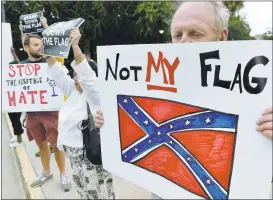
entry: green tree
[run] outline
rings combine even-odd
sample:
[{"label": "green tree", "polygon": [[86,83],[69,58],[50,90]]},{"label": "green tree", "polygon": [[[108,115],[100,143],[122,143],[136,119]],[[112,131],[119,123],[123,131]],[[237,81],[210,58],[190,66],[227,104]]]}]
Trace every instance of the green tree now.
[{"label": "green tree", "polygon": [[225,6],[229,9],[231,15],[236,15],[234,14],[238,13],[238,11],[242,9],[244,5],[243,6],[243,1],[224,1]]},{"label": "green tree", "polygon": [[240,17],[239,12],[244,6],[243,1],[224,1],[224,3],[229,10],[230,11],[229,30],[228,40],[253,40],[256,38],[251,36],[250,35],[251,29],[247,21],[246,20],[245,16],[241,16]]},{"label": "green tree", "polygon": [[267,32],[263,34],[264,41],[265,40],[273,40],[273,38],[272,31],[267,31]]},{"label": "green tree", "polygon": [[251,30],[249,25],[245,19],[245,18],[239,15],[232,15],[230,16],[229,27],[229,31],[228,40],[253,40],[256,38],[251,36],[250,35]]},{"label": "green tree", "polygon": [[[86,20],[80,27],[82,35],[81,46],[84,50],[88,50],[94,55],[96,55],[96,47],[100,45],[132,44],[147,43],[162,43],[170,40],[169,29],[169,22],[174,12],[174,10],[171,2],[157,2],[125,1],[123,2],[105,1],[26,1],[7,1],[5,4],[6,21],[11,23],[13,37],[14,47],[18,49],[21,45],[19,28],[19,15],[40,11],[44,11],[44,15],[48,20],[49,25],[59,21],[66,21],[80,17]],[[163,34],[159,34],[159,30],[164,30]]]}]

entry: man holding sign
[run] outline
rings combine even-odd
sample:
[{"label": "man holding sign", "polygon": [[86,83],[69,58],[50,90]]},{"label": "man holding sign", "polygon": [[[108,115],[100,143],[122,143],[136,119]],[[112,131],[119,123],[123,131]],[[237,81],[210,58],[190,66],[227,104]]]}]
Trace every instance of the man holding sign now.
[{"label": "man holding sign", "polygon": [[[171,25],[171,29],[172,43],[188,43],[203,42],[222,41],[226,41],[228,37],[228,30],[229,12],[222,2],[184,2],[177,10],[173,17]],[[270,139],[272,139],[272,107],[269,107],[264,111],[260,117],[257,122],[257,131],[261,133]],[[153,199],[159,199],[161,198],[153,194]]]},{"label": "man holding sign", "polygon": [[38,12],[29,14],[21,15],[20,18],[20,23],[22,26],[23,33],[35,33],[42,32],[46,27],[43,26],[41,19],[43,15],[43,12],[42,11]]},{"label": "man holding sign", "polygon": [[[26,129],[28,137],[30,141],[35,140],[40,152],[40,156],[43,168],[43,172],[38,178],[38,179],[31,184],[31,187],[37,187],[53,179],[53,175],[50,171],[50,150],[48,145],[48,141],[53,149],[56,161],[60,172],[61,188],[65,191],[69,191],[71,188],[71,184],[68,180],[65,174],[65,156],[63,151],[61,151],[57,148],[58,126],[58,111],[47,111],[45,112],[26,112]],[[40,36],[32,34],[28,34],[30,35],[26,35],[23,42],[25,51],[28,55],[28,59],[21,63],[44,63],[47,61],[41,57],[41,53],[43,46]]]}]

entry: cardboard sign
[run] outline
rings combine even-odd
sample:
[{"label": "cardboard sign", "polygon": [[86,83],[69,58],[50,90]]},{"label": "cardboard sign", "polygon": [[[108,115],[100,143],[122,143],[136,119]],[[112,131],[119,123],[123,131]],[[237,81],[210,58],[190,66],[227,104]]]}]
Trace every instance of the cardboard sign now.
[{"label": "cardboard sign", "polygon": [[23,29],[23,33],[33,33],[42,32],[44,29],[40,21],[40,19],[43,15],[42,11],[38,12],[37,12],[29,14],[21,15],[19,19],[22,23]]},{"label": "cardboard sign", "polygon": [[164,199],[246,199],[251,198],[264,199],[268,198],[271,187],[272,173],[272,141],[256,131],[256,122],[266,108],[272,106],[272,41],[241,41],[237,42],[223,42],[184,44],[132,45],[108,46],[98,47],[98,58],[101,108],[104,114],[105,124],[101,130],[103,165],[105,169],[142,187],[158,195]]},{"label": "cardboard sign", "polygon": [[43,31],[42,36],[43,34],[44,49],[43,53],[46,55],[68,58],[69,53],[71,45],[71,41],[69,37],[70,36],[70,32],[75,28],[79,28],[80,26],[85,20],[81,18],[77,18],[79,19],[76,19],[64,22],[59,22],[54,24],[50,26],[45,30]]},{"label": "cardboard sign", "polygon": [[56,111],[60,109],[64,101],[64,95],[60,89],[55,84],[55,83],[47,73],[48,66],[47,63],[30,63],[26,64],[11,64],[2,68],[2,112],[21,112],[44,111]]}]

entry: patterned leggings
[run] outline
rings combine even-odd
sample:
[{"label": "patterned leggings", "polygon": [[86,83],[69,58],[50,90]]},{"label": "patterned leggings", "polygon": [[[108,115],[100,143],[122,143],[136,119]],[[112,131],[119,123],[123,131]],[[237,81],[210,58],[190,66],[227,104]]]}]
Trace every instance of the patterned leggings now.
[{"label": "patterned leggings", "polygon": [[71,164],[73,178],[74,184],[75,182],[76,189],[82,200],[83,199],[115,199],[115,195],[113,187],[113,181],[112,177],[110,173],[103,169],[102,165],[93,165],[86,157],[82,161],[83,155],[83,148],[75,148],[64,146],[64,150],[66,155],[70,160]]}]

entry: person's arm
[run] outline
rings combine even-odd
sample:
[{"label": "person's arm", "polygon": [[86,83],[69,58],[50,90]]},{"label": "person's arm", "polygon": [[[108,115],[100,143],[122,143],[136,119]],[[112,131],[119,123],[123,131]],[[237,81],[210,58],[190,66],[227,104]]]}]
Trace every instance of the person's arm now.
[{"label": "person's arm", "polygon": [[24,48],[24,41],[26,36],[27,35],[23,33],[23,28],[22,21],[20,21],[20,23],[19,27],[21,35],[22,45]]},{"label": "person's arm", "polygon": [[19,63],[20,62],[18,57],[17,56],[14,48],[12,47],[11,46],[11,51],[13,55],[14,59],[14,61],[18,62]]},{"label": "person's arm", "polygon": [[71,65],[74,70],[77,74],[78,78],[78,82],[79,82],[82,89],[86,94],[88,98],[88,100],[92,102],[96,106],[100,105],[99,100],[98,79],[97,78],[94,71],[92,70],[84,56],[78,44],[81,37],[81,35],[78,29],[74,29],[71,33],[70,36],[75,60],[71,63]]},{"label": "person's arm", "polygon": [[71,92],[75,89],[75,85],[73,79],[67,74],[67,70],[63,69],[66,67],[61,65],[61,63],[56,61],[54,57],[49,56],[47,59],[46,58],[49,67],[48,69],[48,73],[53,79],[58,87],[61,88],[64,93],[67,97],[70,96]]},{"label": "person's arm", "polygon": [[46,18],[43,16],[41,16],[40,19],[41,24],[45,29],[49,27],[48,23],[47,22],[47,18]]}]

